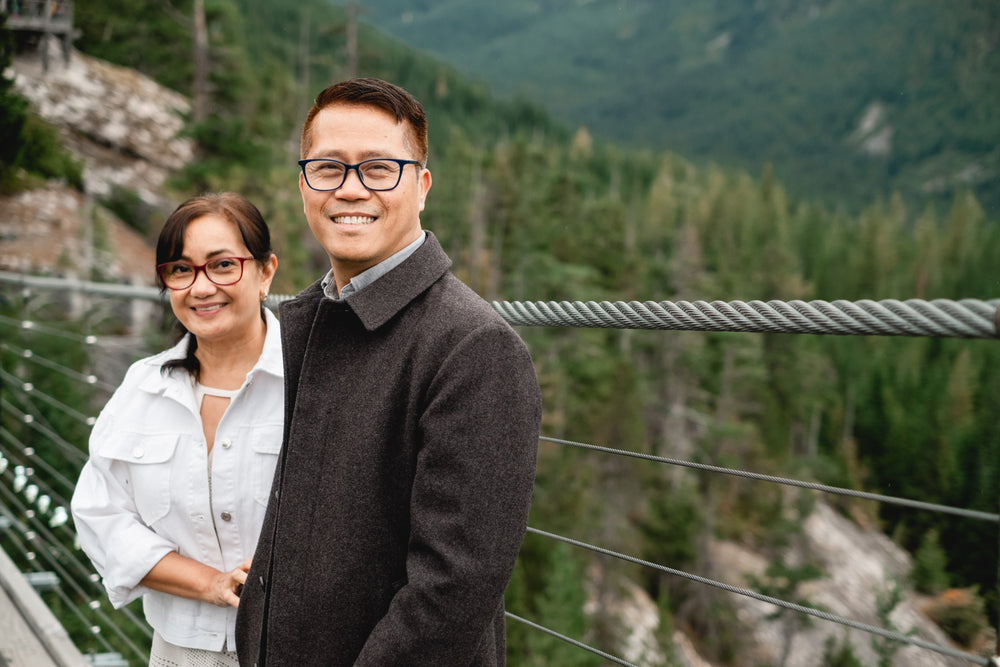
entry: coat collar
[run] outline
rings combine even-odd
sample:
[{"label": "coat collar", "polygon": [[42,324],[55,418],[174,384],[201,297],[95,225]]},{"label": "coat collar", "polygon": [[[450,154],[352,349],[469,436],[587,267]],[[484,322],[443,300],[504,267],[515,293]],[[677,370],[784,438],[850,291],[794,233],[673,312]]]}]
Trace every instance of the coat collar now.
[{"label": "coat collar", "polygon": [[[350,308],[369,331],[374,331],[386,323],[402,310],[414,299],[425,291],[449,270],[451,261],[434,235],[428,231],[424,243],[408,258],[399,265],[364,289],[347,297],[342,304]],[[280,311],[283,318],[290,316],[293,308],[297,311],[324,298],[321,281],[317,281],[292,300],[282,304]]]}]

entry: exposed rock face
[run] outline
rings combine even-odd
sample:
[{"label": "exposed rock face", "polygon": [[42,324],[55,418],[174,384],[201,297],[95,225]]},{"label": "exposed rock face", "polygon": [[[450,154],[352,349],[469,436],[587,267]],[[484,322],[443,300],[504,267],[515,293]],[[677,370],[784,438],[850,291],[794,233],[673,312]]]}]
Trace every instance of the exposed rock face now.
[{"label": "exposed rock face", "polygon": [[167,176],[195,158],[193,142],[178,136],[190,106],[186,98],[159,85],[135,71],[106,63],[73,51],[67,64],[60,54],[51,53],[47,72],[38,53],[17,56],[8,75],[13,77],[17,91],[29,100],[34,111],[61,130],[68,148],[84,163],[84,194],[58,183],[0,200],[0,269],[33,274],[66,275],[86,279],[114,280],[152,285],[155,256],[148,240],[95,203],[118,187],[137,194],[149,209],[168,212],[177,204],[164,195],[163,186]]},{"label": "exposed rock face", "polygon": [[[887,595],[897,581],[905,583],[912,566],[910,556],[877,529],[863,529],[825,504],[819,502],[803,526],[803,540],[796,551],[785,556],[788,562],[800,562],[807,558],[821,567],[826,576],[800,584],[799,596],[812,607],[868,625],[885,628],[876,611],[876,595]],[[786,666],[822,665],[827,638],[833,637],[839,644],[849,640],[855,656],[865,665],[879,664],[872,644],[872,635],[818,618],[791,633],[784,619],[768,619],[777,610],[773,605],[733,594],[741,622],[752,631],[753,644],[746,648],[747,665],[766,664],[779,665],[786,639],[790,640]],[[713,545],[712,559],[727,583],[746,587],[746,574],[762,577],[769,563],[763,556],[731,541]],[[916,636],[930,643],[955,648],[947,636],[921,612],[918,597],[907,591],[888,619],[902,635],[914,630]],[[893,665],[913,667],[965,666],[971,663],[921,648],[899,644],[900,648],[894,656]]]},{"label": "exposed rock face", "polygon": [[64,185],[53,183],[47,188],[28,191],[9,197],[0,198],[0,269],[28,274],[62,275],[91,280],[95,273],[104,280],[150,285],[154,282],[155,253],[142,236],[116,219],[107,211],[99,208],[79,192]]},{"label": "exposed rock face", "polygon": [[[782,556],[788,563],[814,562],[825,572],[823,577],[800,584],[796,599],[800,604],[867,625],[913,635],[930,644],[955,648],[952,642],[921,610],[923,601],[904,586],[912,566],[910,556],[876,528],[864,529],[825,504],[819,502],[803,525],[801,539]],[[822,619],[809,617],[790,610],[775,618],[776,606],[737,593],[717,591],[733,604],[740,627],[733,632],[744,642],[732,664],[741,667],[803,667],[823,664],[830,638],[838,647],[849,641],[852,653],[863,665],[879,665],[879,657],[872,645],[873,634]],[[608,574],[598,565],[588,570],[586,613],[613,624],[620,642],[613,652],[637,666],[681,665],[685,667],[712,667],[699,653],[695,643],[710,644],[712,637],[691,638],[675,628],[671,646],[663,647],[658,608],[643,589],[619,576],[599,594],[601,580]],[[733,541],[712,541],[710,547],[712,578],[728,585],[755,590],[748,577],[764,578],[769,561],[764,555]],[[884,643],[894,651],[892,664],[901,667],[966,667],[971,662],[886,639]],[[876,596],[887,594],[898,581],[904,584],[902,599],[889,614],[889,626],[878,616]]]},{"label": "exposed rock face", "polygon": [[51,56],[48,71],[43,71],[41,57],[36,54],[16,57],[13,65],[15,86],[19,93],[29,99],[38,114],[61,129],[70,148],[86,161],[84,182],[86,194],[98,197],[109,195],[113,184],[134,191],[149,205],[160,208],[167,204],[160,188],[168,175],[194,158],[194,144],[188,139],[178,137],[190,107],[187,99],[132,70],[110,64],[72,51],[67,65],[62,58]]}]

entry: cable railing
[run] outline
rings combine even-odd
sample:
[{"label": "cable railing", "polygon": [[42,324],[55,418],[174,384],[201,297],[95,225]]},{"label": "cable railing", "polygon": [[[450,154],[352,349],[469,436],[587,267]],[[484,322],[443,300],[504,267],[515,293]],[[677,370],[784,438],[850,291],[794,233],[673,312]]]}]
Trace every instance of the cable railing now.
[{"label": "cable railing", "polygon": [[[87,429],[95,417],[44,390],[40,376],[54,375],[96,394],[112,392],[119,378],[98,378],[95,373],[70,367],[35,352],[32,344],[12,342],[14,331],[22,341],[37,337],[57,338],[87,348],[99,343],[101,336],[70,331],[56,323],[32,320],[29,307],[25,317],[0,316],[0,349],[17,367],[0,367],[0,414],[23,427],[19,435],[0,422],[0,507],[6,520],[8,545],[37,571],[49,567],[70,590],[56,592],[62,604],[93,637],[92,651],[124,651],[141,661],[147,658],[134,636],[150,638],[149,626],[130,609],[106,611],[104,588],[75,542],[67,505],[75,479],[38,453],[40,442],[78,470],[86,459],[86,441],[73,442],[59,434],[44,415],[56,415]],[[493,307],[514,326],[569,327],[853,335],[996,338],[1000,320],[1000,299],[954,301],[770,302],[493,302]],[[611,559],[769,605],[972,664],[1000,666],[1000,657],[975,654],[888,627],[881,627],[811,606],[634,556],[610,547],[531,526],[527,529],[530,537],[570,546],[602,559]],[[806,490],[1000,525],[1000,514],[877,493],[542,435],[541,443],[608,456]],[[20,288],[20,300],[28,304],[36,291],[78,291],[93,297],[162,300],[155,288],[29,277],[0,272],[0,284]],[[529,618],[520,609],[508,610],[507,619],[607,661],[625,666],[636,664]],[[290,297],[270,296],[272,306]],[[127,624],[139,633],[121,631]]]}]

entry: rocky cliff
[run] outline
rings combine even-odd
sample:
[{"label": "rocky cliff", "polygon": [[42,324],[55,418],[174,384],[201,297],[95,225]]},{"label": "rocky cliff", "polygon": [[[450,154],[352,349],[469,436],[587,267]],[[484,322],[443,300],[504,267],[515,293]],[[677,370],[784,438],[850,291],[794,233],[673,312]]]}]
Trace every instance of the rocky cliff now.
[{"label": "rocky cliff", "polygon": [[43,69],[41,55],[32,53],[15,57],[11,73],[17,91],[29,100],[35,113],[59,128],[68,148],[84,163],[84,190],[83,194],[54,181],[43,188],[0,199],[0,269],[28,273],[68,275],[84,278],[97,274],[103,279],[152,284],[154,257],[148,239],[123,224],[97,202],[112,196],[117,189],[135,194],[148,210],[161,217],[175,206],[164,192],[164,183],[171,173],[195,158],[192,141],[179,136],[189,105],[188,100],[134,71],[72,52],[68,61],[51,53],[48,70]]}]

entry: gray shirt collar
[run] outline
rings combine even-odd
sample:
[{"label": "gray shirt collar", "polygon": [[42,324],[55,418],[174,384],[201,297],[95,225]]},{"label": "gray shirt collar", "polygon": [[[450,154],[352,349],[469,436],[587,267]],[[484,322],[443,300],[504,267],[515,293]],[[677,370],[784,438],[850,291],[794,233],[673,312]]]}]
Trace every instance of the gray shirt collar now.
[{"label": "gray shirt collar", "polygon": [[333,300],[341,300],[360,291],[370,285],[400,264],[413,254],[423,243],[426,237],[426,232],[422,230],[420,236],[414,242],[372,267],[353,277],[349,283],[338,293],[332,269],[324,277],[321,284],[325,296]]}]

